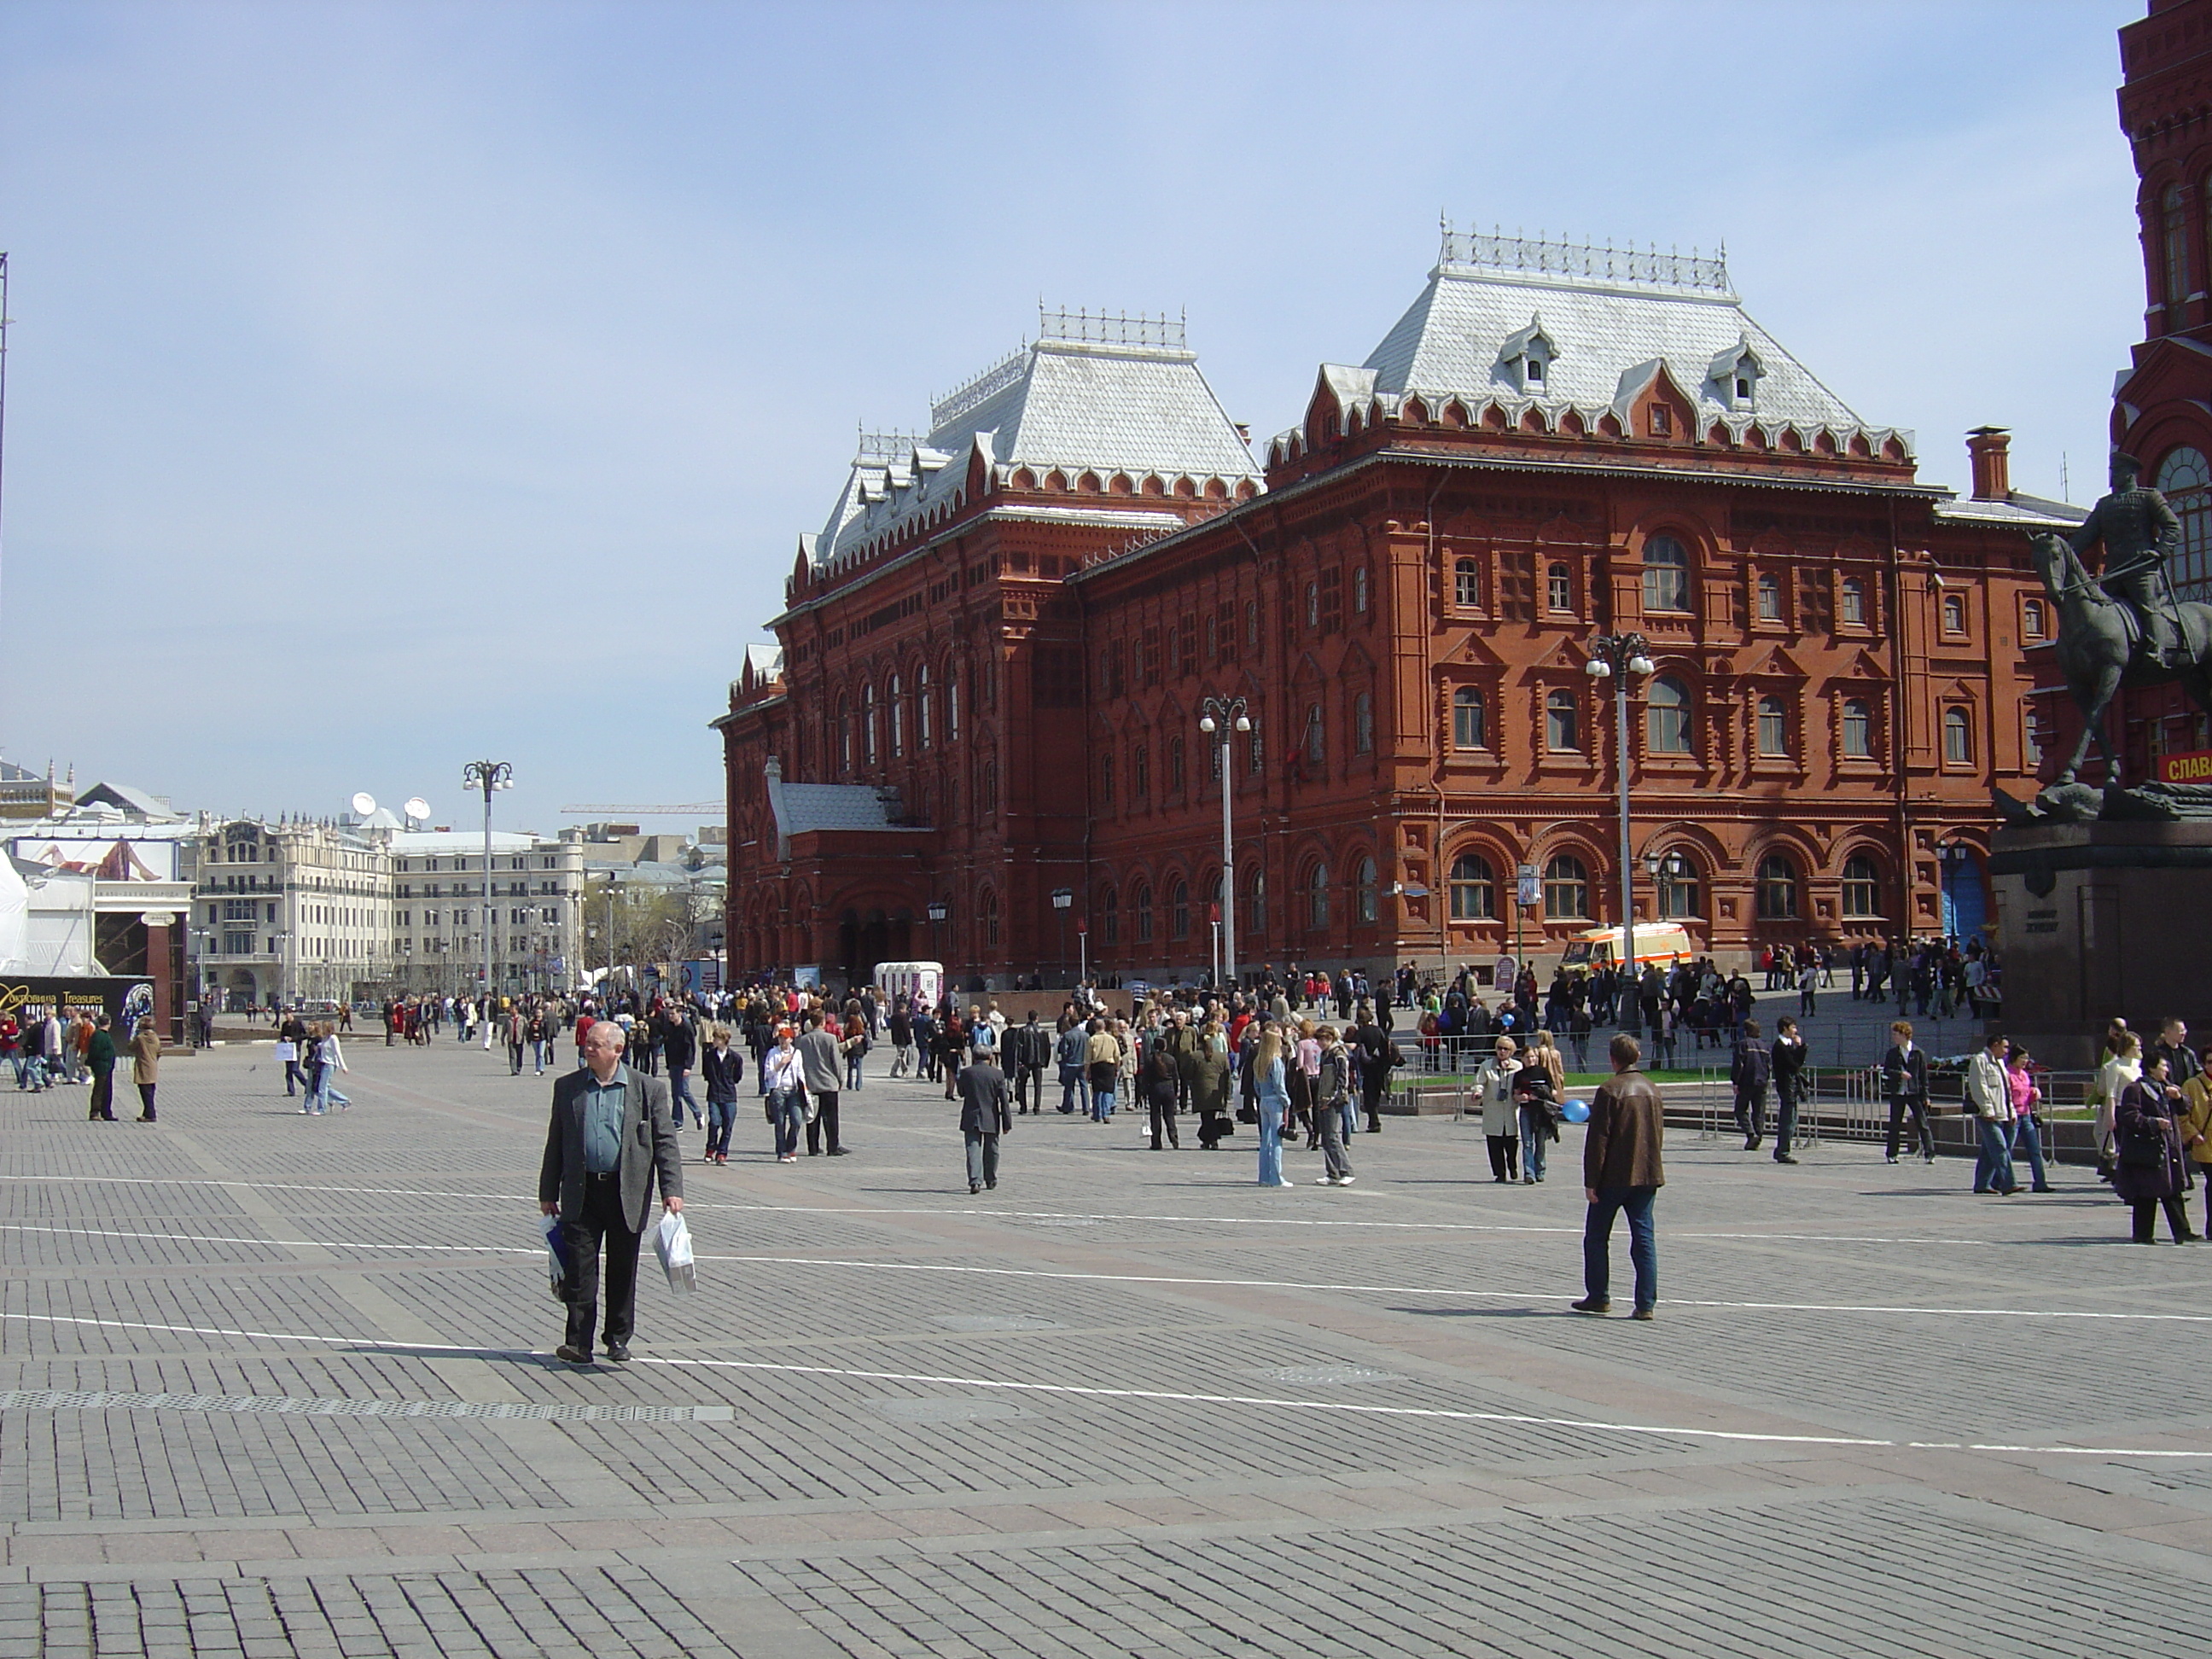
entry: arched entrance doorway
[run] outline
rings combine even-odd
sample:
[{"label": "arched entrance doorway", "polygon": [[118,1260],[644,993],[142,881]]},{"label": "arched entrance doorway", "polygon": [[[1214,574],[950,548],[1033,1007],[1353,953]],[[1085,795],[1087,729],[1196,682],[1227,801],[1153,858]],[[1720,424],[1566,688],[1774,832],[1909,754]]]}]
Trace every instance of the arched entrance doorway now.
[{"label": "arched entrance doorway", "polygon": [[1942,849],[1942,930],[1946,936],[1956,939],[1961,946],[1978,941],[1987,943],[1988,908],[1986,883],[1983,861],[1972,849],[1954,844]]}]

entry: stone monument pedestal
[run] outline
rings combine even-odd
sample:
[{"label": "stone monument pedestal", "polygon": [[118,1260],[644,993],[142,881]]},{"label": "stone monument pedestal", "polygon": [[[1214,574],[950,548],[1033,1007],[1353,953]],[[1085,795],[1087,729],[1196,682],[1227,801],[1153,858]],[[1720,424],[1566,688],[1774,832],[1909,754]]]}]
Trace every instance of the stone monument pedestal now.
[{"label": "stone monument pedestal", "polygon": [[2106,1022],[2118,1014],[2150,1042],[2160,1018],[2171,1013],[2189,1021],[2198,1040],[2212,1033],[2212,949],[2208,949],[2208,927],[2212,926],[2212,820],[2109,821],[2039,823],[2002,829],[1994,838],[1990,869],[1997,907],[2004,994],[2002,1028],[2051,1066],[2077,1070],[2094,1064]]}]

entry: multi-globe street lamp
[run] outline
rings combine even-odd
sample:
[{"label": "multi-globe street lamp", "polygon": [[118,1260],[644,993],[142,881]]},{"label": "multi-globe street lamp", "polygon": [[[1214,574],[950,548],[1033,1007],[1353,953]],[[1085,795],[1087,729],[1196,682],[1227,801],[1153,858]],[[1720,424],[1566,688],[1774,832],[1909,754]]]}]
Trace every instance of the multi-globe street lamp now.
[{"label": "multi-globe street lamp", "polygon": [[1594,680],[1613,679],[1615,694],[1618,781],[1620,898],[1622,933],[1621,969],[1632,976],[1636,970],[1633,908],[1634,861],[1631,831],[1631,755],[1629,741],[1629,702],[1631,678],[1640,679],[1656,672],[1648,653],[1649,641],[1638,632],[1598,635],[1591,642],[1591,655],[1585,670]]},{"label": "multi-globe street lamp", "polygon": [[493,913],[492,903],[492,803],[495,792],[513,787],[513,769],[510,763],[501,761],[479,760],[466,763],[464,773],[464,788],[480,790],[484,799],[483,891],[483,994],[488,999],[492,994]]},{"label": "multi-globe street lamp", "polygon": [[1232,824],[1233,776],[1231,749],[1232,733],[1248,733],[1252,730],[1246,699],[1240,696],[1226,699],[1208,695],[1200,705],[1199,729],[1217,744],[1217,771],[1222,805],[1222,839],[1221,910],[1224,988],[1238,984],[1235,919],[1235,883]]}]

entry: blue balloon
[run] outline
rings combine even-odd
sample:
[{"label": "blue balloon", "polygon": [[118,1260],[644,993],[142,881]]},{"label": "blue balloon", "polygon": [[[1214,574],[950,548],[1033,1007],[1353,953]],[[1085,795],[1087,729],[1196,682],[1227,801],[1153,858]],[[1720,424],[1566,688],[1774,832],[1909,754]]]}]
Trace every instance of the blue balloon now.
[{"label": "blue balloon", "polygon": [[1570,1099],[1564,1103],[1563,1115],[1567,1122],[1578,1123],[1587,1123],[1590,1115],[1590,1109],[1587,1102],[1578,1099]]}]

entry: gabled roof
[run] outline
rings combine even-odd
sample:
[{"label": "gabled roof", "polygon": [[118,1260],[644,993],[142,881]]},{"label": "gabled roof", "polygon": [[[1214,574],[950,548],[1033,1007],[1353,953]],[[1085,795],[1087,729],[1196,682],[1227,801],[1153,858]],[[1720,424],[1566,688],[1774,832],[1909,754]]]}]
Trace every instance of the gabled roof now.
[{"label": "gabled roof", "polygon": [[1251,454],[1200,372],[1180,321],[1051,312],[1041,317],[1041,336],[933,404],[927,434],[866,434],[823,532],[801,550],[817,568],[952,500],[965,486],[972,463],[1000,473],[1024,465],[1042,477],[1056,468],[1073,478],[1084,472],[1197,480],[1261,481]]},{"label": "gabled roof", "polygon": [[[1911,434],[1871,428],[1748,315],[1729,283],[1723,259],[1643,252],[1453,232],[1446,228],[1441,256],[1420,295],[1364,360],[1377,395],[1394,404],[1417,394],[1433,407],[1455,396],[1470,403],[1501,395],[1559,415],[1573,407],[1592,419],[1655,377],[1661,365],[1696,404],[1699,428],[1714,420],[1744,428],[1755,420],[1770,432],[1791,424],[1807,434],[1825,428],[1838,434],[1863,431],[1875,447],[1892,434],[1911,449]],[[1557,351],[1540,386],[1519,394],[1503,368],[1540,332]],[[1759,366],[1752,398],[1740,402],[1723,376],[1747,349]]]}]

